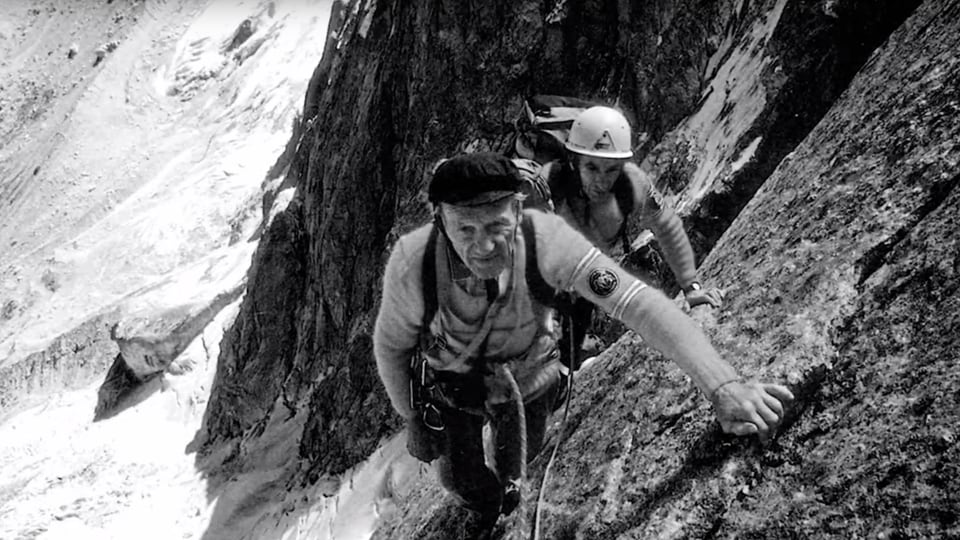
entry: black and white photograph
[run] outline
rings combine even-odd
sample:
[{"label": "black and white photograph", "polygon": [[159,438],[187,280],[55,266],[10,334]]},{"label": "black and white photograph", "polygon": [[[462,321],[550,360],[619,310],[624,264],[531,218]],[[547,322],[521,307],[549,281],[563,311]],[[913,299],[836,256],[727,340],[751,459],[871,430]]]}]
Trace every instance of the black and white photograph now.
[{"label": "black and white photograph", "polygon": [[960,0],[0,0],[0,540],[873,540],[960,539]]}]

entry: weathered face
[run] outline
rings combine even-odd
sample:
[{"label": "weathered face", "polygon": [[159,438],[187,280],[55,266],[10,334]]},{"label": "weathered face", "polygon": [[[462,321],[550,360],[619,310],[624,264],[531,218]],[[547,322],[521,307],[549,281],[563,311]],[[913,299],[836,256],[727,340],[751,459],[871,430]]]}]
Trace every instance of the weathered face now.
[{"label": "weathered face", "polygon": [[575,161],[575,165],[579,173],[584,191],[590,200],[595,200],[603,198],[609,195],[616,180],[620,174],[626,160],[588,156],[578,156]]},{"label": "weathered face", "polygon": [[454,249],[472,273],[482,279],[493,279],[511,264],[511,255],[519,218],[519,202],[511,196],[503,200],[476,207],[466,207],[443,204],[441,208],[444,227]]}]

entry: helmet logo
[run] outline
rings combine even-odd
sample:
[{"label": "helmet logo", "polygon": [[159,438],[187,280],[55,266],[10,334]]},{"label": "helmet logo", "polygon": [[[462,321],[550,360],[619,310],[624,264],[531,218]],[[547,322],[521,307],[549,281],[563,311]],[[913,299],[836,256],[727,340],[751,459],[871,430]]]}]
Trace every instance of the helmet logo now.
[{"label": "helmet logo", "polygon": [[595,143],[593,149],[596,150],[609,150],[611,149],[616,150],[616,149],[611,136],[608,130],[604,130],[602,135]]},{"label": "helmet logo", "polygon": [[625,117],[621,113],[614,109],[602,106],[596,106],[583,111],[575,120],[568,134],[565,144],[566,149],[573,152],[591,156],[618,159],[632,158],[631,143],[631,129]]}]

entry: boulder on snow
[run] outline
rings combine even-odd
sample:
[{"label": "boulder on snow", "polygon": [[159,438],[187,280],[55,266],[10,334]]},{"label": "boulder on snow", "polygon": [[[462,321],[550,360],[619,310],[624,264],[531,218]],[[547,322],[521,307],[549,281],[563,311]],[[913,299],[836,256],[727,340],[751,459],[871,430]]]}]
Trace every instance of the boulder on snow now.
[{"label": "boulder on snow", "polygon": [[126,302],[119,320],[111,329],[111,337],[116,343],[119,353],[99,392],[100,398],[97,407],[97,417],[103,417],[136,387],[163,373],[180,374],[190,371],[193,366],[180,355],[193,340],[197,338],[222,310],[242,295],[245,285],[245,272],[253,247],[248,244],[236,244],[232,247],[215,252],[202,260],[135,293]]}]

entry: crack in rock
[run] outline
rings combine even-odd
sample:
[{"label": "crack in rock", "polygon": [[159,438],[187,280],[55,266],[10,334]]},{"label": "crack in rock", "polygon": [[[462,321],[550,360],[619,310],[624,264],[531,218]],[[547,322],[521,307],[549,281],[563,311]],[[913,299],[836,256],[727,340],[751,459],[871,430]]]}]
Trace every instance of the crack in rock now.
[{"label": "crack in rock", "polygon": [[927,201],[913,213],[909,217],[906,223],[885,240],[871,248],[855,263],[860,276],[857,282],[857,289],[860,290],[865,282],[882,267],[889,262],[888,257],[900,242],[931,213],[935,211],[947,198],[955,187],[960,183],[960,173],[948,181],[937,183],[931,187]]}]

